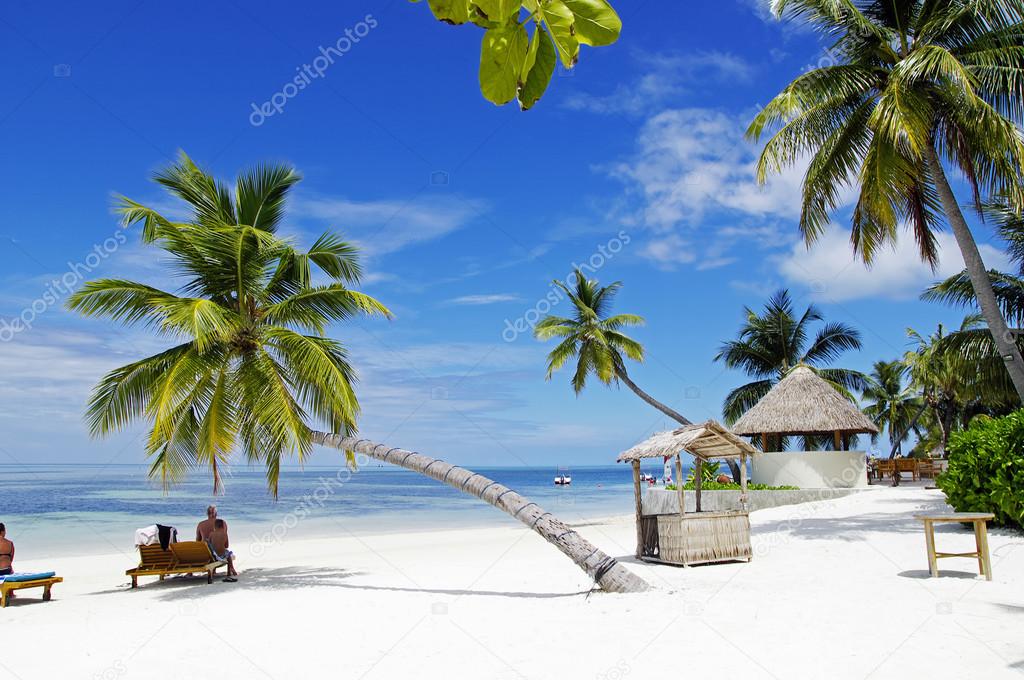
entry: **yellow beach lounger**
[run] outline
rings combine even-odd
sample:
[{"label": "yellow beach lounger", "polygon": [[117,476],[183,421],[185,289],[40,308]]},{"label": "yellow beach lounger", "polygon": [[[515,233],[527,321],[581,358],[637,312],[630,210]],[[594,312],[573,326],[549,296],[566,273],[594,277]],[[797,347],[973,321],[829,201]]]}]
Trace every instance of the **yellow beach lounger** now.
[{"label": "yellow beach lounger", "polygon": [[42,574],[35,574],[21,575],[17,574],[4,577],[0,585],[0,608],[7,607],[9,595],[12,591],[39,587],[43,587],[43,600],[48,602],[51,598],[51,591],[52,585],[63,582],[63,578],[54,576],[53,571]]},{"label": "yellow beach lounger", "polygon": [[206,573],[208,583],[212,583],[213,577],[217,569],[226,566],[226,562],[216,560],[205,542],[192,541],[169,544],[169,550],[163,550],[160,545],[139,546],[140,558],[140,565],[125,572],[132,580],[132,588],[138,588],[138,576],[158,576],[161,581],[168,575]]}]

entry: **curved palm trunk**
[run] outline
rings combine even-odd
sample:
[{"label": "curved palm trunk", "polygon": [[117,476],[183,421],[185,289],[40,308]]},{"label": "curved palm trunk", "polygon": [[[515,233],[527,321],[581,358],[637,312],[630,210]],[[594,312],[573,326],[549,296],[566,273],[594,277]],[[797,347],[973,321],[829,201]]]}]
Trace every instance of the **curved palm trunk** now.
[{"label": "curved palm trunk", "polygon": [[[683,425],[692,425],[691,421],[674,410],[655,399],[643,390],[631,380],[624,366],[620,365],[616,367],[616,376],[624,383],[639,397],[644,401],[659,411]],[[740,483],[741,476],[738,464],[733,460],[727,458],[726,462],[730,470],[732,476],[735,483]],[[684,480],[676,480],[680,483]]]},{"label": "curved palm trunk", "polygon": [[939,197],[956,239],[981,310],[1020,399],[1024,403],[1024,361],[1005,322],[993,291],[990,278],[972,234],[966,222],[947,179],[935,149],[929,145],[925,151],[929,168],[933,176]]},{"label": "curved palm trunk", "polygon": [[537,505],[508,488],[481,475],[421,454],[376,443],[363,439],[313,431],[312,436],[315,443],[345,451],[351,451],[428,476],[451,487],[485,501],[523,523],[559,549],[608,592],[641,592],[650,589],[648,584],[613,558],[596,548],[575,531]]}]

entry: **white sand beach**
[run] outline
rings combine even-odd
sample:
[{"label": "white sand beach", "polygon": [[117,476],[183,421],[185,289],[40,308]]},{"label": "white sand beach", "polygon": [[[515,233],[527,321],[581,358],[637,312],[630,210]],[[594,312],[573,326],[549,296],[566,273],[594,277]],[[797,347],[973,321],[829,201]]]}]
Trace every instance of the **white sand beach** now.
[{"label": "white sand beach", "polygon": [[[580,526],[585,536],[647,578],[657,589],[641,595],[586,594],[590,584],[571,562],[526,529],[503,528],[373,536],[344,534],[320,539],[284,539],[255,558],[247,545],[237,544],[241,582],[205,584],[205,579],[143,580],[143,586],[132,592],[123,571],[136,560],[129,546],[120,554],[36,561],[19,554],[19,570],[55,569],[67,580],[55,588],[53,602],[41,603],[30,590],[0,614],[3,632],[0,678],[360,678],[636,678],[660,676],[772,678],[1011,678],[1024,674],[1024,536],[996,529],[990,533],[994,581],[977,578],[974,559],[942,560],[943,578],[927,579],[923,531],[914,512],[944,507],[941,492],[907,487],[876,489],[838,500],[759,511],[752,515],[755,559],[750,563],[680,569],[633,562],[634,528],[630,517]],[[938,530],[939,547],[970,549],[973,535],[955,524]]]}]

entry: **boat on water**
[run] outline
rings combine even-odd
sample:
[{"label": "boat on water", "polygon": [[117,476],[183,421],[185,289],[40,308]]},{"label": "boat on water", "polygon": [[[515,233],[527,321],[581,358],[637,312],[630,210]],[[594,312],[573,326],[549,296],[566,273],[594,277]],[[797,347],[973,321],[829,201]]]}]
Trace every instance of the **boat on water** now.
[{"label": "boat on water", "polygon": [[572,477],[567,468],[559,468],[556,472],[554,479],[554,484],[557,486],[564,486],[571,485],[572,481]]}]

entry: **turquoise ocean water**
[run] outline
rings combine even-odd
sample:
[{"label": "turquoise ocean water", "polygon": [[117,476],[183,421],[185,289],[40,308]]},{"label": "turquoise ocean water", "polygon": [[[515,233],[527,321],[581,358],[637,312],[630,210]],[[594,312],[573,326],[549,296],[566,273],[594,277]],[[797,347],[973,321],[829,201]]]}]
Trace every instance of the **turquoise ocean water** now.
[{"label": "turquoise ocean water", "polygon": [[[513,519],[482,502],[418,474],[372,463],[353,473],[343,468],[283,469],[276,503],[268,494],[263,472],[244,468],[227,472],[224,492],[214,497],[210,477],[197,474],[165,493],[159,484],[148,479],[145,466],[35,465],[0,465],[0,522],[4,522],[21,555],[96,554],[130,549],[135,528],[157,523],[178,526],[182,539],[189,538],[209,503],[217,504],[221,516],[229,521],[234,541],[256,538],[288,521],[291,536],[355,535],[477,526],[516,525]],[[575,522],[633,512],[631,471],[626,465],[571,468],[572,486],[556,487],[553,483],[555,468],[473,468],[478,472],[514,489],[566,521]],[[644,470],[660,476],[661,467],[653,463]]]}]

